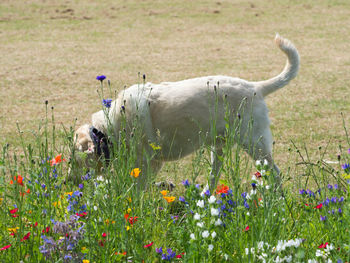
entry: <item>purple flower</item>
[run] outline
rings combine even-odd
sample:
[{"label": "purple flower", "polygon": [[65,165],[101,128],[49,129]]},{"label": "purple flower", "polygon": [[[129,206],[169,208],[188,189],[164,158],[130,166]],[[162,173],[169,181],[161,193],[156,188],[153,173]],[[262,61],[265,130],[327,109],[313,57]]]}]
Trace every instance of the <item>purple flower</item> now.
[{"label": "purple flower", "polygon": [[176,256],[176,253],[169,248],[167,250],[167,255],[166,253],[162,254],[162,260],[172,261],[170,260]]},{"label": "purple flower", "polygon": [[342,209],[340,207],[338,210],[338,213],[342,213]]},{"label": "purple flower", "polygon": [[343,196],[337,201],[339,202],[343,202],[344,201],[344,197]]},{"label": "purple flower", "polygon": [[101,76],[97,76],[96,79],[100,81],[101,81],[101,84],[105,78],[106,80],[106,76],[104,75],[99,75]]},{"label": "purple flower", "polygon": [[189,181],[188,180],[187,178],[186,180],[182,181],[182,183],[185,187],[189,187],[190,185]]},{"label": "purple flower", "polygon": [[204,194],[207,196],[210,196],[210,192],[209,188],[207,191],[206,190]]},{"label": "purple flower", "polygon": [[247,195],[247,194],[248,193],[244,192],[240,195],[245,199]]},{"label": "purple flower", "polygon": [[249,205],[245,200],[244,202],[244,207],[248,209],[249,209]]},{"label": "purple flower", "polygon": [[299,192],[299,194],[304,195],[302,194],[307,194],[307,193],[304,189],[300,189]]},{"label": "purple flower", "polygon": [[251,184],[253,189],[257,188],[256,187],[256,183],[253,183]]},{"label": "purple flower", "polygon": [[84,185],[83,184],[79,184],[79,188],[82,189],[84,188]]},{"label": "purple flower", "polygon": [[344,164],[341,166],[343,170],[347,173],[350,173],[350,164]]},{"label": "purple flower", "polygon": [[179,201],[184,202],[185,202],[185,198],[181,196],[179,197]]},{"label": "purple flower", "polygon": [[332,197],[331,200],[332,203],[336,203],[337,201],[337,197]]},{"label": "purple flower", "polygon": [[331,190],[333,189],[333,186],[330,184],[328,184],[327,187],[330,191]]},{"label": "purple flower", "polygon": [[320,219],[322,221],[324,221],[328,218],[326,216],[322,216],[321,214]]},{"label": "purple flower", "polygon": [[154,249],[156,250],[156,253],[160,253],[159,254],[163,252],[162,247]]},{"label": "purple flower", "polygon": [[41,185],[44,190],[46,187],[46,186],[47,185],[43,184]]},{"label": "purple flower", "polygon": [[338,184],[334,184],[334,189],[338,190],[337,189],[339,188]]},{"label": "purple flower", "polygon": [[111,107],[112,99],[103,99],[102,103],[106,108],[110,108]]}]

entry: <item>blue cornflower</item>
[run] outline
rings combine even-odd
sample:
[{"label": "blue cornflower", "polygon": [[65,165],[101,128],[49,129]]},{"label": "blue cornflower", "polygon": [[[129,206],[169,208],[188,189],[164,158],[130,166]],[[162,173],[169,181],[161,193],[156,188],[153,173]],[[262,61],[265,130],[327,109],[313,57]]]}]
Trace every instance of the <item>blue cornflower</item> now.
[{"label": "blue cornflower", "polygon": [[338,210],[338,213],[342,213],[342,209],[340,207]]},{"label": "blue cornflower", "polygon": [[338,263],[343,263],[342,259],[338,259],[337,262]]},{"label": "blue cornflower", "polygon": [[328,217],[324,216],[320,215],[320,219],[321,221],[325,221],[327,218]]},{"label": "blue cornflower", "polygon": [[328,197],[327,197],[323,204],[327,206],[329,205],[330,201]]},{"label": "blue cornflower", "polygon": [[96,79],[100,81],[101,81],[101,84],[105,78],[106,80],[106,76],[104,75],[99,75],[101,76],[97,76]]},{"label": "blue cornflower", "polygon": [[41,185],[44,190],[46,187],[46,186],[47,185],[43,184]]},{"label": "blue cornflower", "polygon": [[157,248],[155,249],[157,254],[158,252],[159,254],[163,252],[162,247]]},{"label": "blue cornflower", "polygon": [[221,208],[222,212],[223,211],[226,209],[226,205],[222,205]]},{"label": "blue cornflower", "polygon": [[103,99],[102,103],[106,108],[110,108],[111,107],[112,99]]},{"label": "blue cornflower", "polygon": [[69,255],[65,255],[64,259],[69,260],[67,259],[72,259],[72,256],[68,254]]},{"label": "blue cornflower", "polygon": [[221,193],[221,198],[225,198],[226,196],[226,194],[225,193]]},{"label": "blue cornflower", "polygon": [[343,196],[337,201],[339,202],[343,202],[344,201],[344,197]]},{"label": "blue cornflower", "polygon": [[182,183],[185,187],[189,187],[190,185],[189,181],[188,180],[187,178],[186,180],[182,181]]},{"label": "blue cornflower", "polygon": [[310,197],[315,197],[315,193],[308,189],[307,188],[306,192],[309,196]]},{"label": "blue cornflower", "polygon": [[304,189],[300,189],[299,192],[299,194],[304,195],[302,194],[307,194],[307,193]]},{"label": "blue cornflower", "polygon": [[90,179],[91,176],[89,172],[85,175],[81,176],[82,181],[83,180],[87,180]]},{"label": "blue cornflower", "polygon": [[248,209],[249,209],[249,205],[245,200],[244,202],[244,207]]},{"label": "blue cornflower", "polygon": [[240,195],[245,199],[247,195],[247,194],[248,193],[244,192]]},{"label": "blue cornflower", "polygon": [[229,199],[228,201],[227,199],[227,203],[232,206],[234,205],[234,204],[233,200]]},{"label": "blue cornflower", "polygon": [[251,184],[253,189],[257,188],[256,187],[256,183],[253,183]]},{"label": "blue cornflower", "polygon": [[172,261],[170,260],[176,256],[176,253],[169,248],[167,250],[167,254],[163,253],[165,254],[162,254],[162,260]]},{"label": "blue cornflower", "polygon": [[210,195],[210,190],[208,188],[207,192],[206,190],[204,194],[207,196],[210,196],[211,194]]},{"label": "blue cornflower", "polygon": [[331,200],[332,203],[336,203],[337,201],[337,197],[332,197]]},{"label": "blue cornflower", "polygon": [[334,189],[338,190],[337,189],[339,188],[338,184],[334,184]]},{"label": "blue cornflower", "polygon": [[79,188],[82,189],[84,188],[84,185],[83,184],[79,184]]},{"label": "blue cornflower", "polygon": [[185,202],[185,198],[181,196],[179,197],[179,201],[184,202]]},{"label": "blue cornflower", "polygon": [[342,167],[343,170],[344,168],[345,172],[350,172],[350,164],[344,164],[340,167]]},{"label": "blue cornflower", "polygon": [[333,186],[330,184],[328,184],[327,187],[330,191],[331,190],[333,189]]}]

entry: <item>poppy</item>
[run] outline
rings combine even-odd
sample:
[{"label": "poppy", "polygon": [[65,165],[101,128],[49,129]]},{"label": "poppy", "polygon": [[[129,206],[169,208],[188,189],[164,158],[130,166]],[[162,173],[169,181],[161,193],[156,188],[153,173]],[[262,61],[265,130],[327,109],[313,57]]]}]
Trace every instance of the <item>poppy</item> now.
[{"label": "poppy", "polygon": [[30,233],[29,231],[21,240],[22,242],[29,239]]},{"label": "poppy", "polygon": [[58,164],[62,162],[63,161],[65,161],[65,159],[62,159],[62,154],[60,154],[58,155],[51,160],[50,161],[50,166],[53,166]]},{"label": "poppy", "polygon": [[216,194],[219,194],[224,193],[222,194],[227,194],[229,190],[229,187],[223,184],[219,185],[218,185],[216,190]]},{"label": "poppy", "polygon": [[139,176],[141,172],[141,170],[139,168],[135,168],[131,171],[130,175],[136,178],[139,177]]}]

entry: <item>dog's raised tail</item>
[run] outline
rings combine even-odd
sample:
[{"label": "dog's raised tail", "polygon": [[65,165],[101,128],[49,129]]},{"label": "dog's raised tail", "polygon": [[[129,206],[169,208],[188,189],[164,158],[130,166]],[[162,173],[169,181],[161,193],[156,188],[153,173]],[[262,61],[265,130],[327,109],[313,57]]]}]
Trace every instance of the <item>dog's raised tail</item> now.
[{"label": "dog's raised tail", "polygon": [[287,57],[287,61],[285,66],[282,72],[278,75],[270,79],[263,81],[255,82],[256,86],[256,90],[261,93],[264,97],[272,93],[288,84],[293,78],[297,75],[299,67],[299,55],[297,50],[293,44],[287,39],[283,38],[278,34],[276,34],[275,42],[280,49],[285,53]]}]

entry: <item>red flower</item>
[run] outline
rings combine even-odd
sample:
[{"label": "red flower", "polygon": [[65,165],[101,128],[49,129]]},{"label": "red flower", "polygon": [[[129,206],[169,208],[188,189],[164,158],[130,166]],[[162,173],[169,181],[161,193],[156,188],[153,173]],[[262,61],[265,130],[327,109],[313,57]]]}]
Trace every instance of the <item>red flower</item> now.
[{"label": "red flower", "polygon": [[12,217],[18,217],[18,215],[16,213],[18,212],[18,208],[17,208],[10,210],[11,215],[12,213]]},{"label": "red flower", "polygon": [[309,204],[305,204],[305,206],[309,206]]},{"label": "red flower", "polygon": [[261,173],[257,171],[255,174],[255,175],[257,178],[261,178]]},{"label": "red flower", "polygon": [[42,231],[42,233],[48,233],[50,229],[49,225],[48,227],[44,228]]},{"label": "red flower", "polygon": [[152,246],[153,244],[153,242],[150,243],[145,245],[144,244],[144,248],[147,248]]},{"label": "red flower", "polygon": [[317,209],[321,209],[323,205],[322,204],[321,202],[320,204],[313,208]]},{"label": "red flower", "polygon": [[133,224],[134,223],[138,221],[138,217],[136,216],[134,217],[130,217],[128,220],[128,221],[132,226]]},{"label": "red flower", "polygon": [[21,240],[22,242],[29,239],[30,233],[29,231]]},{"label": "red flower", "polygon": [[103,232],[102,237],[106,237],[107,235],[108,234],[104,233]]},{"label": "red flower", "polygon": [[0,247],[0,251],[5,250],[11,247],[11,244],[5,246],[1,248]]},{"label": "red flower", "polygon": [[218,185],[216,190],[216,194],[224,193],[225,194],[229,191],[229,187],[223,184],[219,185]]},{"label": "red flower", "polygon": [[248,226],[242,231],[246,232],[251,228]]},{"label": "red flower", "polygon": [[327,241],[324,245],[323,243],[319,246],[317,247],[319,248],[326,248],[329,243]]},{"label": "red flower", "polygon": [[83,212],[81,213],[76,213],[76,215],[82,218],[86,216],[87,214],[87,212]]},{"label": "red flower", "polygon": [[176,255],[176,258],[182,258],[182,255],[186,254],[184,252],[178,255]]},{"label": "red flower", "polygon": [[50,162],[50,166],[53,166],[62,162],[63,161],[65,161],[65,159],[62,159],[62,154],[57,155],[56,157],[49,161]]},{"label": "red flower", "polygon": [[103,240],[99,240],[98,244],[102,247],[104,247],[104,244],[105,240],[101,241]]}]

